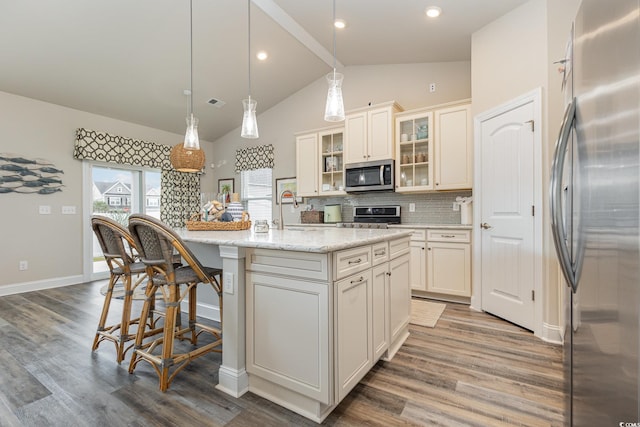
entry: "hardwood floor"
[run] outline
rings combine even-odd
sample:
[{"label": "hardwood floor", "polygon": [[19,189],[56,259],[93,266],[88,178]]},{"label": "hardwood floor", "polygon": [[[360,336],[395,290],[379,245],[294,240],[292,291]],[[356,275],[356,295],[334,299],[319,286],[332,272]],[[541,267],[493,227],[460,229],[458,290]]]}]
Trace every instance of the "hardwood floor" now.
[{"label": "hardwood floor", "polygon": [[[167,393],[158,391],[158,380],[150,365],[141,363],[132,376],[127,372],[129,353],[122,365],[116,365],[114,346],[105,342],[92,354],[91,347],[102,303],[99,289],[103,281],[41,291],[0,297],[0,426],[309,426],[315,423],[251,393],[235,399],[215,389],[221,356],[216,353],[197,359],[177,376]],[[489,315],[471,311],[466,305],[448,304],[436,328],[410,326],[411,335],[392,361],[378,363],[323,424],[341,426],[435,425],[440,426],[560,426],[564,424],[563,403],[562,347],[545,344],[527,331]],[[118,303],[112,305],[112,313],[117,314]],[[133,312],[140,310],[138,300]]]}]

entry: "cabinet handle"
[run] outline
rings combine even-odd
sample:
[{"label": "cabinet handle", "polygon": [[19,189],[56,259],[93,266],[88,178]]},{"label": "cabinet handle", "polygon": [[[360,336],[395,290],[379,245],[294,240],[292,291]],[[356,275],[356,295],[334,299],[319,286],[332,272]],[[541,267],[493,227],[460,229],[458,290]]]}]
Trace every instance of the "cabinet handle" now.
[{"label": "cabinet handle", "polygon": [[425,250],[425,247],[421,247],[422,250]]},{"label": "cabinet handle", "polygon": [[364,281],[364,277],[362,276],[361,275],[359,279],[350,281],[351,284],[363,282]]},{"label": "cabinet handle", "polygon": [[348,263],[349,265],[354,264],[358,264],[362,262],[362,259],[360,258],[356,259],[358,260],[352,261],[348,261]]},{"label": "cabinet handle", "polygon": [[380,251],[374,252],[374,255],[377,256],[385,255],[386,254],[386,250],[382,250]]},{"label": "cabinet handle", "polygon": [[391,276],[391,272],[386,272],[387,277],[388,276]]},{"label": "cabinet handle", "polygon": [[431,247],[428,247],[428,250],[431,251]]},{"label": "cabinet handle", "polygon": [[444,235],[446,234],[441,234],[441,237],[444,238],[454,238],[457,236],[448,234]]}]

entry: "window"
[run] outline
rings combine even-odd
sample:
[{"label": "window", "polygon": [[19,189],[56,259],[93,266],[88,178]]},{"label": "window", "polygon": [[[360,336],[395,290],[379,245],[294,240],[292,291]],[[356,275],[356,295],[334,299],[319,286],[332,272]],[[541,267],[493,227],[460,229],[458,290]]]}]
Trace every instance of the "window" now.
[{"label": "window", "polygon": [[259,220],[267,220],[270,224],[272,220],[272,168],[265,168],[261,169],[241,171],[242,194],[243,200],[252,221]]},{"label": "window", "polygon": [[[143,212],[156,218],[160,218],[161,171],[121,165],[116,166],[88,163],[90,181],[86,183],[91,189],[91,193],[86,195],[91,198],[91,207],[90,214],[104,215],[119,222],[126,227],[128,223],[129,214],[133,212]],[[103,277],[104,273],[108,271],[103,255],[95,234],[91,233],[92,239],[91,250],[84,255],[91,258],[87,261],[87,265],[92,265],[92,280]],[[147,194],[153,195],[149,199],[145,200]]]}]

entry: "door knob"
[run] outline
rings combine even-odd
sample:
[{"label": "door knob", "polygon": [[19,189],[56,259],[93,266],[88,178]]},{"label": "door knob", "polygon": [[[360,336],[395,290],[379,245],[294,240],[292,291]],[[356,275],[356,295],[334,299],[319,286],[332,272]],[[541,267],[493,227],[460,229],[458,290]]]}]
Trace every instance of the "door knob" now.
[{"label": "door knob", "polygon": [[493,227],[491,226],[485,222],[485,223],[480,224],[481,228],[486,229],[490,229]]}]

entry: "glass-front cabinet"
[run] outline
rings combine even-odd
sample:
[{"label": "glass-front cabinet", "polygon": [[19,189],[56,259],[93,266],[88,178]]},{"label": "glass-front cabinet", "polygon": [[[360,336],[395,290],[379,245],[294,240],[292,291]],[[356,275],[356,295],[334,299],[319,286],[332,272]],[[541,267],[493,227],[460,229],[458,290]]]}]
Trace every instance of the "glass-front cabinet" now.
[{"label": "glass-front cabinet", "polygon": [[344,146],[344,128],[337,128],[319,132],[320,158],[320,177],[319,194],[324,195],[345,194],[344,189],[344,158],[343,154]]},{"label": "glass-front cabinet", "polygon": [[395,133],[396,155],[396,192],[408,192],[434,190],[433,179],[434,174],[433,161],[433,140],[432,136],[433,124],[433,113],[429,111],[413,111],[396,114]]}]

